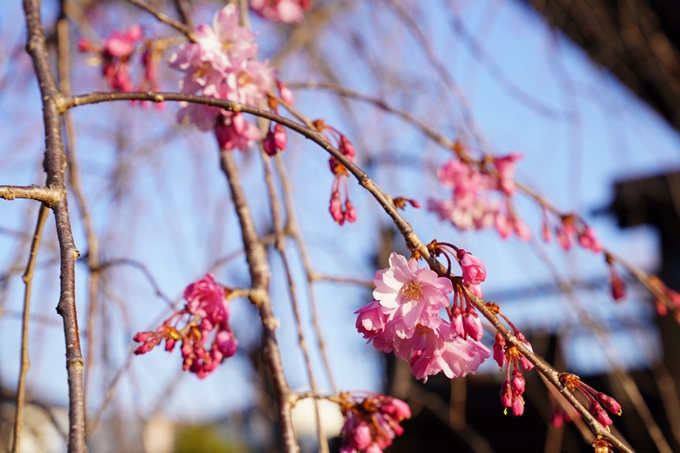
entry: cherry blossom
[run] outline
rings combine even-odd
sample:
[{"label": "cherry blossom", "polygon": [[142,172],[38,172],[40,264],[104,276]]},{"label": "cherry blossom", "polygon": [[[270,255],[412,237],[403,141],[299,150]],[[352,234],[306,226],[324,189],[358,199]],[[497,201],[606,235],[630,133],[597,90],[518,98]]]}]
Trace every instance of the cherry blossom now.
[{"label": "cherry blossom", "polygon": [[[469,308],[464,321],[458,305],[454,305],[453,311],[449,310],[449,296],[453,291],[453,285],[448,278],[440,277],[428,267],[419,268],[416,260],[409,260],[395,252],[389,258],[390,267],[376,271],[374,278],[375,289],[373,293],[374,300],[357,311],[356,329],[377,349],[384,352],[394,352],[397,357],[408,361],[412,372],[417,379],[427,380],[428,376],[442,372],[449,378],[463,376],[475,372],[481,363],[490,356],[490,351],[478,341],[482,336],[481,323],[476,313]],[[439,316],[441,309],[447,309],[451,323]]]},{"label": "cherry blossom", "polygon": [[[274,83],[274,69],[268,67],[268,63],[255,60],[258,50],[254,40],[255,35],[250,30],[238,24],[238,10],[235,5],[229,4],[215,13],[212,26],[205,24],[199,25],[195,30],[196,42],[183,45],[170,57],[169,63],[172,68],[185,73],[179,84],[180,90],[187,94],[196,94],[226,100],[251,106],[257,106],[263,101]],[[211,107],[184,104],[177,117],[180,122],[194,124],[202,131],[214,130],[220,149],[227,150],[239,149],[245,151],[262,138],[257,126],[245,120],[242,114]],[[281,144],[280,132],[277,143]]]},{"label": "cherry blossom", "polygon": [[110,36],[104,39],[101,46],[95,45],[85,38],[81,38],[78,43],[78,47],[81,52],[87,52],[99,54],[102,64],[102,74],[109,85],[112,89],[125,92],[132,91],[134,85],[130,76],[130,71],[129,62],[135,50],[137,42],[141,40],[142,36],[142,30],[140,25],[136,24],[128,28],[125,32],[113,31]]},{"label": "cherry blossom", "polygon": [[495,227],[501,237],[505,239],[514,233],[522,240],[530,239],[531,233],[527,226],[513,211],[510,200],[515,191],[514,174],[516,163],[521,157],[517,152],[507,156],[486,159],[488,167],[481,165],[479,169],[473,164],[455,158],[448,161],[438,170],[438,177],[443,186],[452,189],[452,198],[443,200],[431,198],[428,201],[428,210],[437,214],[441,220],[448,221],[460,230],[477,230]]},{"label": "cherry blossom", "polygon": [[263,18],[276,22],[292,23],[300,21],[303,18],[305,11],[312,7],[312,0],[250,0],[250,8]]}]

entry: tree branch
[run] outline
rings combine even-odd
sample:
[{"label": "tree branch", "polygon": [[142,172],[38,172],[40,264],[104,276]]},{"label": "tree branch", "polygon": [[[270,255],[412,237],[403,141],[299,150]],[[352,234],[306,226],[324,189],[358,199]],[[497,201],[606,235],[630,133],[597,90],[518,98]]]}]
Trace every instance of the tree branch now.
[{"label": "tree branch", "polygon": [[291,392],[285,377],[275,331],[279,323],[272,311],[270,297],[268,291],[270,272],[265,250],[258,236],[247,201],[241,187],[238,171],[231,151],[222,151],[220,155],[221,167],[227,179],[230,189],[232,198],[240,224],[243,242],[251,277],[251,290],[249,298],[258,309],[260,314],[263,332],[263,352],[265,361],[271,374],[278,412],[277,416],[283,438],[284,450],[288,453],[295,453],[299,452],[292,421],[291,406]]},{"label": "tree branch", "polygon": [[0,185],[0,198],[10,201],[18,198],[23,199],[30,199],[40,201],[50,207],[56,204],[61,199],[62,195],[60,191],[51,188],[33,185],[29,186],[14,186]]},{"label": "tree branch", "polygon": [[84,453],[87,449],[85,441],[85,418],[82,382],[83,364],[77,320],[75,300],[75,261],[79,255],[73,239],[65,190],[64,172],[66,161],[60,127],[60,113],[57,105],[61,95],[58,90],[51,69],[40,13],[40,0],[24,0],[23,5],[25,13],[27,30],[27,50],[32,59],[42,96],[46,148],[43,166],[47,176],[45,186],[62,194],[58,201],[51,206],[54,213],[61,258],[61,275],[60,298],[56,309],[63,319],[66,348],[66,364],[68,376],[69,398],[69,452]]}]

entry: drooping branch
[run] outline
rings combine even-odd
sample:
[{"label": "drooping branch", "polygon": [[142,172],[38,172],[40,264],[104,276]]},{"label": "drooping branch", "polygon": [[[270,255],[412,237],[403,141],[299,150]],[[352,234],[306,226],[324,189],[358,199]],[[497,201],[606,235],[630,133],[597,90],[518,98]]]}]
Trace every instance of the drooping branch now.
[{"label": "drooping branch", "polygon": [[[361,168],[349,160],[320,133],[296,122],[265,110],[220,100],[205,97],[172,93],[134,92],[130,93],[94,93],[62,99],[62,108],[66,109],[73,106],[117,100],[182,101],[214,106],[237,112],[242,112],[275,121],[297,132],[316,143],[334,157],[352,173],[362,187],[369,191],[393,221],[411,251],[426,260],[430,268],[442,276],[448,276],[447,269],[431,255],[427,247],[413,230],[411,226],[399,213],[390,196],[384,193]],[[625,453],[633,453],[625,444],[600,424],[559,379],[559,373],[531,351],[507,328],[483,300],[466,290],[470,301],[505,339],[507,343],[516,346],[519,350],[535,367],[570,403],[579,413],[596,437],[606,439],[614,446]],[[255,249],[265,251],[258,242],[248,207],[244,204],[248,222],[244,224],[252,230],[247,239],[245,228],[243,231],[247,257],[250,256],[248,242],[258,245]],[[222,152],[223,169],[231,168],[237,176],[230,152]],[[269,270],[264,258],[264,265],[253,268],[249,257],[252,273],[261,278],[262,269]],[[237,209],[243,230],[244,219],[241,212]],[[263,296],[268,301],[268,295],[265,290]],[[252,294],[261,294],[258,290]],[[262,316],[264,325],[266,316]],[[254,263],[261,263],[258,258]]]}]

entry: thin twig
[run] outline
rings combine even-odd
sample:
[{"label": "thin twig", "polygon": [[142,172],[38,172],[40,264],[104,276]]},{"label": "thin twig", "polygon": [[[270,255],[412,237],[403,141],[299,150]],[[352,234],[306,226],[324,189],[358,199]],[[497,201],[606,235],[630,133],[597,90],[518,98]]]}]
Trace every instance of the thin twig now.
[{"label": "thin twig", "polygon": [[12,449],[12,453],[21,453],[21,441],[26,378],[27,373],[30,366],[30,362],[28,350],[31,290],[34,269],[44,227],[47,218],[49,214],[49,209],[45,205],[41,205],[38,215],[37,223],[31,246],[28,262],[23,277],[25,288],[23,313],[22,328],[21,353],[20,371],[17,389],[14,428],[14,433]]},{"label": "thin twig", "polygon": [[37,186],[33,185],[29,186],[12,186],[0,185],[0,198],[10,201],[18,198],[21,199],[30,199],[40,201],[49,206],[53,206],[56,202],[60,200],[62,196],[61,192],[48,187]]},{"label": "thin twig", "polygon": [[332,392],[337,394],[337,388],[326,349],[323,333],[319,322],[318,307],[313,284],[318,278],[318,274],[313,270],[310,257],[300,229],[297,222],[297,216],[292,196],[292,189],[286,166],[280,153],[275,159],[277,170],[281,183],[284,196],[284,204],[286,211],[286,230],[293,238],[299,252],[305,272],[307,283],[307,292],[310,304],[312,323],[317,339],[318,346],[325,372],[327,378]]},{"label": "thin twig", "polygon": [[190,41],[195,42],[195,37],[193,33],[193,29],[186,25],[171,18],[144,1],[140,0],[127,0],[132,4],[148,12],[161,22],[166,24],[174,28],[186,36]]}]

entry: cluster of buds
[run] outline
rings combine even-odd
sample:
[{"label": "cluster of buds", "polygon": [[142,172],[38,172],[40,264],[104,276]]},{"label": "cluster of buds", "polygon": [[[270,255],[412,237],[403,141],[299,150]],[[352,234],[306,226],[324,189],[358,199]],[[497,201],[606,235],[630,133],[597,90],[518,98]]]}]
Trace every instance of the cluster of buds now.
[{"label": "cluster of buds", "polygon": [[[339,225],[343,225],[346,221],[352,223],[356,221],[357,217],[357,213],[355,208],[349,199],[349,195],[347,179],[349,175],[348,169],[333,156],[329,157],[329,167],[334,176],[334,180],[332,184],[329,211],[332,217]],[[351,162],[355,159],[356,153],[352,144],[347,137],[336,129],[325,124],[324,120],[321,119],[314,121],[314,126],[320,132],[330,141],[336,140],[338,148],[345,158]],[[344,192],[344,204],[342,201],[341,192]]]},{"label": "cluster of buds", "polygon": [[[181,351],[183,359],[183,370],[192,372],[202,379],[211,374],[224,359],[233,356],[236,352],[238,342],[234,336],[228,323],[229,317],[229,301],[236,293],[216,283],[212,274],[208,274],[203,278],[190,284],[184,291],[185,304],[184,308],[175,312],[155,331],[139,332],[133,337],[136,342],[142,343],[135,351],[136,355],[145,354],[165,340],[165,351],[172,352],[177,342],[181,341]],[[212,344],[208,344],[211,337]]]},{"label": "cluster of buds", "polygon": [[[524,356],[516,345],[508,345],[500,332],[496,332],[493,348],[493,357],[501,369],[505,368],[505,378],[501,387],[500,396],[504,411],[507,415],[507,409],[511,408],[513,416],[519,416],[523,415],[524,409],[524,403],[523,394],[525,390],[525,380],[520,369],[529,370],[533,369],[534,365]],[[512,328],[514,336],[527,348],[533,352],[531,345],[524,336],[502,313],[498,312]]]},{"label": "cluster of buds", "polygon": [[142,36],[142,30],[140,25],[135,24],[122,33],[118,31],[114,31],[109,37],[104,39],[101,46],[96,45],[85,38],[81,38],[78,43],[78,47],[81,52],[85,52],[97,54],[96,63],[101,63],[102,67],[102,75],[113,90],[128,92],[133,90],[133,84],[130,74],[130,59],[135,50],[137,42],[141,40]]},{"label": "cluster of buds", "polygon": [[[680,308],[680,294],[674,291],[664,284],[656,275],[652,275],[647,279],[648,284],[651,288],[653,293],[657,296],[653,303],[656,305],[656,310],[659,316],[667,316],[669,308],[675,308],[674,312],[676,321],[680,324],[680,311],[677,309]],[[672,303],[671,307],[658,296],[662,295]]]},{"label": "cluster of buds", "polygon": [[403,401],[389,396],[370,394],[360,402],[349,394],[341,394],[341,411],[346,420],[341,431],[343,438],[340,453],[380,453],[392,444],[394,438],[402,434],[404,430],[400,424],[403,420],[411,417],[410,407]]},{"label": "cluster of buds", "polygon": [[515,213],[511,203],[511,198],[515,191],[514,175],[517,162],[523,157],[519,152],[500,157],[487,156],[480,162],[472,161],[461,143],[457,142],[453,149],[459,157],[448,161],[437,171],[441,184],[452,189],[452,198],[445,200],[428,199],[428,210],[437,213],[442,220],[449,221],[460,230],[477,230],[495,227],[500,236],[504,239],[515,233],[522,240],[531,239],[531,232],[528,227]]},{"label": "cluster of buds", "polygon": [[581,381],[579,377],[570,373],[561,373],[559,377],[560,383],[569,389],[570,391],[579,390],[586,399],[588,403],[588,410],[595,419],[605,427],[612,425],[613,423],[603,406],[612,413],[620,416],[622,412],[621,405],[615,399],[605,394],[594,389]]},{"label": "cluster of buds", "polygon": [[[560,224],[554,227],[555,234],[557,241],[564,250],[570,250],[574,237],[583,248],[598,253],[602,252],[603,248],[600,242],[597,238],[593,228],[585,223],[581,218],[573,214],[560,215]],[[551,225],[547,211],[544,208],[543,213],[542,235],[545,242],[549,242],[552,238]]]}]

